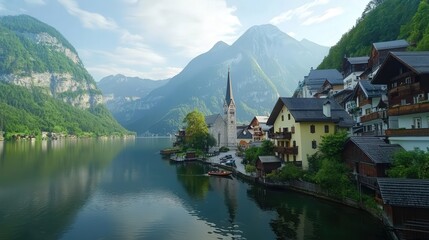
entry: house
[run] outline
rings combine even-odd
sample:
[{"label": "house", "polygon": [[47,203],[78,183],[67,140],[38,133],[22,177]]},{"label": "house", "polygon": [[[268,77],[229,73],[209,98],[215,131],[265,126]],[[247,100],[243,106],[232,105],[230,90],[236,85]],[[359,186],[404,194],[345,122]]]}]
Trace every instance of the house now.
[{"label": "house", "polygon": [[353,121],[351,117],[339,104],[332,100],[317,98],[292,98],[280,97],[273,109],[266,124],[273,126],[273,131],[270,138],[274,140],[276,156],[287,163],[292,161],[296,163],[301,164],[304,169],[308,169],[308,156],[316,153],[318,145],[321,141],[323,136],[334,133],[340,129],[349,130],[353,125]]},{"label": "house", "polygon": [[342,80],[343,79],[341,74],[338,70],[334,69],[326,69],[320,70],[311,68],[310,72],[309,72],[308,76],[305,76],[303,82],[300,83],[297,89],[294,94],[294,97],[301,98],[312,98],[320,89],[326,80],[331,81],[329,82],[335,81],[340,79]]},{"label": "house", "polygon": [[353,172],[359,184],[373,190],[376,188],[376,177],[386,177],[386,170],[390,167],[394,153],[403,149],[399,144],[389,144],[384,140],[378,137],[370,136],[366,137],[362,136],[351,136],[346,142],[343,148],[342,158],[347,165]]},{"label": "house", "polygon": [[372,44],[371,52],[370,57],[368,64],[368,70],[361,74],[361,79],[370,79],[376,74],[378,70],[380,65],[384,62],[388,55],[391,51],[399,52],[406,51],[409,46],[409,43],[405,40],[400,39],[402,40],[397,40],[381,42],[377,42]]},{"label": "house", "polygon": [[399,144],[407,150],[411,150],[417,147],[424,150],[429,146],[429,52],[391,52],[381,66],[371,82],[373,84],[380,84],[387,85],[388,99],[389,105],[387,113],[388,117],[388,127],[386,134],[390,142]]},{"label": "house", "polygon": [[269,128],[266,124],[267,121],[269,117],[267,116],[255,116],[250,123],[248,128],[249,130],[253,135],[253,140],[254,142],[266,140],[268,138],[268,134]]},{"label": "house", "polygon": [[384,135],[384,132],[387,128],[387,117],[386,113],[387,105],[386,85],[373,85],[370,81],[366,80],[360,80],[356,86],[353,93],[351,104],[354,108],[349,107],[349,111],[354,117],[354,119],[357,125],[354,129],[354,135]]},{"label": "house", "polygon": [[325,98],[330,97],[334,94],[342,90],[343,90],[343,80],[341,79],[332,79],[330,80],[326,79],[320,88],[316,93],[314,96],[314,97],[319,98]]},{"label": "house", "polygon": [[243,125],[241,126],[237,126],[237,137],[238,145],[243,148],[245,149],[248,148],[253,139],[253,134],[248,130],[248,126],[247,125]]},{"label": "house", "polygon": [[346,89],[354,89],[354,88],[357,84],[358,80],[360,80],[360,75],[367,69],[368,65],[369,57],[367,56],[363,56],[361,57],[349,57],[348,59],[346,56],[343,60],[342,68],[343,74],[343,88]]},{"label": "house", "polygon": [[281,167],[281,161],[275,156],[259,156],[256,162],[256,166],[258,177],[265,177],[267,173],[268,174],[272,172],[272,171]]},{"label": "house", "polygon": [[388,222],[393,228],[397,236],[401,239],[429,239],[429,180],[413,179],[381,178],[377,179],[379,192],[378,192],[377,197],[381,200],[385,216]]}]

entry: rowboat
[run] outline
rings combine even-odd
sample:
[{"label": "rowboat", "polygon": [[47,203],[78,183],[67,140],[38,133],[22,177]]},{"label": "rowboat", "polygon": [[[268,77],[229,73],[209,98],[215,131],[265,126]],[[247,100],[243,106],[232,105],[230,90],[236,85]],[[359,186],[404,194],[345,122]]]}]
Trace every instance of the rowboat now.
[{"label": "rowboat", "polygon": [[229,176],[233,173],[229,171],[217,170],[215,171],[210,171],[209,170],[208,175],[215,176]]}]

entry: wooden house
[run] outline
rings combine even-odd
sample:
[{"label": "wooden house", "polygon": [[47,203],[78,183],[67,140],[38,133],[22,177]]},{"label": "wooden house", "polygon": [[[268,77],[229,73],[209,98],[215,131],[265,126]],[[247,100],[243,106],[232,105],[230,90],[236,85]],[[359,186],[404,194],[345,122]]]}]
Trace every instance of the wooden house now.
[{"label": "wooden house", "polygon": [[369,57],[367,56],[362,56],[360,57],[352,57],[346,58],[346,56],[343,60],[342,70],[343,76],[343,88],[346,89],[353,89],[356,85],[357,83],[360,79],[360,75],[367,69]]},{"label": "wooden house", "polygon": [[256,162],[256,165],[257,173],[259,177],[263,177],[267,174],[271,173],[272,171],[281,167],[281,161],[275,156],[259,156]]},{"label": "wooden house", "polygon": [[253,135],[253,141],[256,142],[266,140],[268,137],[268,133],[269,129],[266,123],[269,117],[267,116],[255,116],[250,123],[248,128],[251,132]]},{"label": "wooden house", "polygon": [[355,107],[355,111],[351,112],[355,118],[356,124],[357,124],[354,129],[354,135],[384,135],[384,133],[387,128],[387,114],[386,116],[387,105],[386,86],[382,85],[373,85],[370,81],[366,80],[360,80],[355,87],[351,101],[353,102]]},{"label": "wooden house", "polygon": [[373,74],[375,74],[378,68],[385,60],[389,54],[389,52],[401,52],[406,51],[409,46],[409,44],[406,40],[400,39],[402,40],[397,40],[381,42],[377,42],[372,44],[371,52],[369,62],[369,68],[371,69]]},{"label": "wooden house", "polygon": [[389,107],[387,112],[389,128],[385,132],[391,143],[398,143],[407,150],[411,150],[417,147],[424,150],[429,144],[429,52],[391,52],[387,57],[372,80],[372,84],[380,84],[387,85]]},{"label": "wooden house", "polygon": [[392,227],[399,239],[429,239],[429,180],[411,179],[383,178],[378,178],[377,181],[379,191],[377,195],[378,199],[382,202],[383,210],[388,222]]},{"label": "wooden house", "polygon": [[398,151],[403,150],[402,146],[395,144],[389,144],[379,137],[373,137],[353,136],[348,139],[344,146],[344,149],[342,153],[342,158],[355,175],[356,179],[358,183],[370,189],[375,190],[377,177],[386,177],[386,171],[390,166],[393,159],[393,154]]}]

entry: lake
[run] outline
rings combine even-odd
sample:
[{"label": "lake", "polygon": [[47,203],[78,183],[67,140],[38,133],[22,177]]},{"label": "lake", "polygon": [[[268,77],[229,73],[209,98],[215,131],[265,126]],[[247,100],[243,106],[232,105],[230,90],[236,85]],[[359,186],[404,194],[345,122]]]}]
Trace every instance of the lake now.
[{"label": "lake", "polygon": [[197,163],[174,164],[160,156],[159,150],[172,144],[169,138],[138,138],[131,140],[66,140],[35,142],[0,142],[0,239],[190,239],[387,239],[384,228],[380,222],[365,212],[320,199],[290,191],[281,191],[269,190],[252,185],[234,177],[228,178],[208,176],[209,166]]}]

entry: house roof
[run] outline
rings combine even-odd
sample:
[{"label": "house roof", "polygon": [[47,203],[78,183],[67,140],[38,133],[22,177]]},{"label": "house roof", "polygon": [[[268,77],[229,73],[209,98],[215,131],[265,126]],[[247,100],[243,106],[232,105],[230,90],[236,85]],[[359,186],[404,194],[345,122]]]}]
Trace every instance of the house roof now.
[{"label": "house roof", "polygon": [[379,97],[387,93],[387,91],[385,87],[385,85],[377,85],[373,84],[368,80],[360,80],[355,88],[354,92],[354,96],[356,96],[357,91],[359,88],[362,89],[362,90],[367,98]]},{"label": "house roof", "polygon": [[321,69],[323,70],[315,69],[311,69],[309,75],[305,77],[304,81],[304,85],[305,85],[310,89],[318,89],[322,86],[325,81],[326,80],[327,80],[331,83],[332,83],[340,79],[342,84],[342,79],[343,79],[341,74],[338,70],[334,69]]},{"label": "house roof", "polygon": [[386,59],[380,67],[377,73],[374,77],[372,81],[373,84],[387,83],[390,78],[394,76],[399,75],[389,70],[392,68],[399,68],[395,65],[400,64],[405,66],[418,75],[429,74],[429,51],[421,51],[419,52],[390,52]]},{"label": "house roof", "polygon": [[[349,114],[335,101],[330,101],[326,99],[322,98],[292,98],[280,97],[277,102],[273,109],[267,122],[268,125],[273,125],[283,106],[285,106],[290,112],[294,118],[296,122],[332,122],[336,123],[341,127],[350,127],[354,124],[353,120]],[[323,113],[323,105],[327,102],[325,101],[329,101],[331,105],[331,117],[326,117]]]},{"label": "house roof", "polygon": [[400,145],[396,144],[388,144],[378,137],[351,136],[348,141],[352,142],[360,149],[361,149],[364,154],[375,163],[391,163],[393,159],[393,154],[398,151],[404,149]]},{"label": "house roof", "polygon": [[215,123],[218,118],[222,118],[223,117],[219,114],[215,114],[211,115],[205,116],[205,121],[208,126],[212,126],[214,123],[215,125]]},{"label": "house roof", "polygon": [[429,208],[429,180],[415,179],[384,178],[378,178],[377,180],[381,196],[384,204],[396,206],[406,207]]},{"label": "house roof", "polygon": [[259,160],[263,163],[281,163],[280,159],[275,156],[259,156]]},{"label": "house roof", "polygon": [[369,59],[369,57],[367,56],[362,56],[360,57],[351,57],[347,58],[347,61],[351,64],[353,65],[358,64],[367,64]]},{"label": "house roof", "polygon": [[382,42],[373,43],[373,47],[377,50],[395,49],[400,48],[405,48],[409,46],[409,44],[406,40],[400,39],[402,40],[397,40]]},{"label": "house roof", "polygon": [[247,130],[247,128],[243,129],[241,129],[237,131],[237,139],[253,139],[253,137],[251,133]]},{"label": "house roof", "polygon": [[255,116],[255,117],[259,123],[260,124],[266,123],[266,121],[267,121],[269,117],[267,116]]}]

